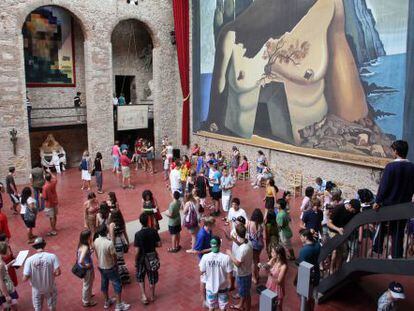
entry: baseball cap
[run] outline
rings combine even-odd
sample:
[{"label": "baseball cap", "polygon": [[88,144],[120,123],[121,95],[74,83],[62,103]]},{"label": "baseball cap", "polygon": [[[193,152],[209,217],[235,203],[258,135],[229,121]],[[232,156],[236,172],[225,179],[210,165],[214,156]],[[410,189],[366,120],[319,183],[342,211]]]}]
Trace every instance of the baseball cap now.
[{"label": "baseball cap", "polygon": [[405,299],[404,289],[402,285],[399,283],[395,282],[391,282],[389,285],[389,290],[391,294],[392,297],[396,299]]},{"label": "baseball cap", "polygon": [[44,246],[46,243],[46,241],[41,237],[37,237],[34,241],[33,245],[31,245],[35,248],[39,248],[40,246]]},{"label": "baseball cap", "polygon": [[220,249],[220,244],[221,244],[219,239],[215,238],[212,238],[210,242],[211,250],[214,253],[218,253]]}]

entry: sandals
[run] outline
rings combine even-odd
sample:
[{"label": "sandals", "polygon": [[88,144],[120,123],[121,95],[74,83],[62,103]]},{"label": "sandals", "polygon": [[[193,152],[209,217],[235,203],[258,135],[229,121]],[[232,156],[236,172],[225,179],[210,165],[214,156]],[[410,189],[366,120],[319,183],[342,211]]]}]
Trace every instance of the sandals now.
[{"label": "sandals", "polygon": [[181,250],[181,246],[176,247],[178,248],[173,248],[171,247],[166,250],[171,253],[176,253]]}]

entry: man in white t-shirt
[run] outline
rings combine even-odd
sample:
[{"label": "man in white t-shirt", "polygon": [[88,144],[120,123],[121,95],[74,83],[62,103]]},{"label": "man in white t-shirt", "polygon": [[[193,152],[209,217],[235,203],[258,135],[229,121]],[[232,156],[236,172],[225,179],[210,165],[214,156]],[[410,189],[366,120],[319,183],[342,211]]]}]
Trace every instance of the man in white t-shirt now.
[{"label": "man in white t-shirt", "polygon": [[246,220],[248,220],[247,215],[244,209],[240,208],[240,199],[238,198],[233,198],[231,202],[231,207],[228,213],[227,222],[226,220],[226,225],[232,224],[232,229],[235,229],[236,221],[239,216],[243,216]]},{"label": "man in white t-shirt", "polygon": [[250,311],[251,305],[251,298],[252,274],[253,253],[253,249],[251,244],[246,237],[247,231],[246,227],[242,224],[238,224],[236,227],[236,231],[237,237],[236,243],[239,245],[234,252],[231,250],[227,250],[227,253],[236,267],[238,293],[240,297],[240,300],[238,304],[233,306],[234,309],[240,309]]},{"label": "man in white t-shirt", "polygon": [[204,255],[201,259],[199,266],[201,274],[205,276],[206,298],[206,302],[210,311],[217,309],[224,310],[226,309],[229,299],[228,294],[230,283],[231,274],[233,270],[233,266],[229,256],[220,252],[221,241],[219,237],[215,236],[210,240],[211,252]]},{"label": "man in white t-shirt", "polygon": [[61,272],[58,259],[56,255],[44,251],[46,244],[45,240],[40,237],[35,239],[33,246],[36,250],[38,252],[27,259],[24,266],[23,277],[23,281],[27,281],[30,280],[32,287],[32,302],[35,311],[39,311],[42,310],[43,300],[46,298],[49,310],[56,310],[57,298],[57,290],[55,282],[55,277],[59,276]]},{"label": "man in white t-shirt", "polygon": [[180,170],[181,166],[181,163],[178,159],[175,163],[175,165],[174,169],[172,169],[169,176],[170,182],[170,189],[172,193],[172,194],[176,191],[182,193],[181,174]]}]

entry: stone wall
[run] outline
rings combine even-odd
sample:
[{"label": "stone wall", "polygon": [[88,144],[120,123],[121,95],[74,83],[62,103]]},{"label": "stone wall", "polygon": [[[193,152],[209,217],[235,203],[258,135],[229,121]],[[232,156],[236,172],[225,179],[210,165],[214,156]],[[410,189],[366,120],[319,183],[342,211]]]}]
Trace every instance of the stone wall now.
[{"label": "stone wall", "polygon": [[192,143],[197,143],[201,146],[203,150],[215,152],[221,149],[223,153],[228,159],[231,155],[231,150],[232,146],[237,146],[242,155],[246,155],[250,165],[250,173],[252,177],[256,175],[255,171],[256,165],[257,152],[259,149],[263,151],[267,158],[274,175],[277,186],[283,189],[288,189],[290,184],[290,176],[294,173],[302,174],[303,182],[303,190],[307,186],[315,186],[315,177],[321,177],[326,180],[330,180],[336,183],[342,190],[347,198],[351,198],[355,196],[356,191],[361,188],[367,188],[376,193],[379,183],[381,170],[324,160],[303,156],[267,149],[233,143],[215,139],[207,138],[196,135],[192,135]]},{"label": "stone wall", "polygon": [[[24,104],[25,94],[24,61],[21,28],[28,14],[36,8],[46,5],[54,5],[62,7],[72,13],[82,31],[84,38],[83,48],[85,89],[83,93],[87,108],[88,148],[92,154],[98,151],[109,155],[114,138],[112,101],[114,69],[113,67],[111,37],[114,29],[122,20],[135,19],[145,24],[150,34],[154,45],[153,56],[154,104],[155,142],[156,148],[159,149],[162,136],[168,134],[176,145],[179,145],[180,129],[178,109],[181,98],[179,87],[178,71],[175,46],[171,45],[169,32],[173,29],[173,19],[171,1],[155,0],[140,2],[139,6],[129,5],[125,1],[117,0],[7,0],[0,2],[0,44],[2,48],[0,54],[0,127],[0,176],[5,176],[8,166],[14,165],[17,169],[17,178],[19,182],[26,182],[30,166],[30,144],[26,110]],[[13,154],[12,146],[8,133],[13,128],[18,130],[17,155]]]}]

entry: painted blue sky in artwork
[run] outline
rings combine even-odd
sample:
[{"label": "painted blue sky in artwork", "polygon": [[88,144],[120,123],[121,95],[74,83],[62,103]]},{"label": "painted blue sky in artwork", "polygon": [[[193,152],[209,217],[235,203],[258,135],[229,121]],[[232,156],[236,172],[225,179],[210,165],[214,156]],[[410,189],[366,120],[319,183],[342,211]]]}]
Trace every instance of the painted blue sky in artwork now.
[{"label": "painted blue sky in artwork", "polygon": [[201,73],[212,73],[214,64],[215,46],[213,29],[214,13],[216,5],[216,0],[199,0],[200,4],[200,41],[201,45],[200,52],[200,67]]},{"label": "painted blue sky in artwork", "polygon": [[387,55],[406,53],[407,41],[408,10],[409,6],[409,0],[366,0],[367,6],[371,9],[376,21],[376,28],[384,45]]}]

